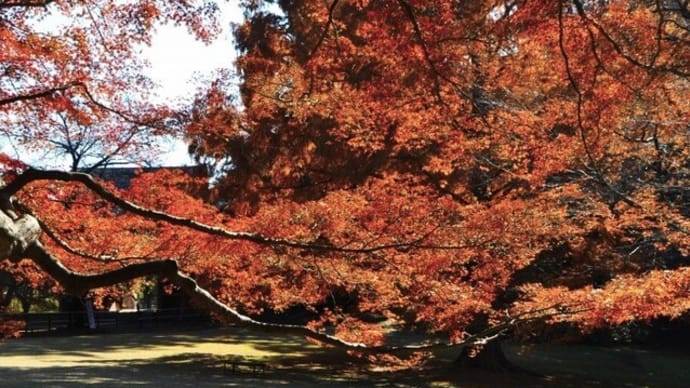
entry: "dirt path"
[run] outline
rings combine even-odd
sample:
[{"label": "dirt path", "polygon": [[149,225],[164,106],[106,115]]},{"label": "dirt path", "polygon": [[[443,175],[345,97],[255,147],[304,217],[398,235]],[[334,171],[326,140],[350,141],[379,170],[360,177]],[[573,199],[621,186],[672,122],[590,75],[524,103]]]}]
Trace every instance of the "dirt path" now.
[{"label": "dirt path", "polygon": [[[342,351],[320,347],[294,336],[262,335],[234,328],[186,331],[149,332],[63,337],[26,338],[0,343],[0,387],[80,387],[88,385],[103,387],[219,387],[223,386],[290,387],[328,386],[333,387],[369,386],[422,387],[559,387],[685,387],[690,386],[690,354],[664,353],[622,348],[612,349],[577,346],[547,346],[527,347],[512,345],[506,347],[509,358],[525,368],[538,371],[545,377],[532,376],[460,372],[441,358],[430,369],[386,372],[350,357]],[[224,370],[222,358],[237,356],[268,363],[270,367],[266,373],[254,375],[247,369],[234,374]],[[455,354],[446,354],[447,361]]]},{"label": "dirt path", "polygon": [[[368,371],[363,362],[359,362],[342,352],[310,344],[300,337],[258,335],[240,329],[229,328],[175,332],[137,333],[59,337],[25,338],[0,343],[0,387],[78,387],[89,385],[112,387],[152,386],[157,387],[276,386],[343,386],[385,384],[390,376],[383,373],[361,374]],[[234,374],[224,369],[222,359],[237,355],[252,360],[266,362],[270,369],[265,373],[255,375],[245,368]],[[417,386],[401,382],[401,386]]]}]

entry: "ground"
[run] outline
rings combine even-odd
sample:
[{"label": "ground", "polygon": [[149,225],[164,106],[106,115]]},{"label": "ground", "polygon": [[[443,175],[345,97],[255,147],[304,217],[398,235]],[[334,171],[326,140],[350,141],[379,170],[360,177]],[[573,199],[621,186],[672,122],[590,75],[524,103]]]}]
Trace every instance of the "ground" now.
[{"label": "ground", "polygon": [[[367,363],[355,360],[340,350],[320,347],[295,336],[258,334],[234,328],[182,331],[145,332],[57,337],[24,338],[0,343],[0,379],[2,387],[25,387],[36,386],[69,387],[85,386],[126,387],[138,386],[165,387],[275,386],[288,387],[328,386],[463,387],[581,387],[585,386],[674,387],[690,386],[690,354],[623,348],[600,348],[581,346],[522,346],[511,344],[504,347],[512,361],[541,375],[515,375],[460,372],[448,362],[454,354],[439,355],[437,361],[422,369],[392,372],[370,367]],[[266,373],[254,375],[248,368],[233,374],[224,370],[222,359],[231,356],[241,356],[247,359],[266,361],[270,367]]]}]

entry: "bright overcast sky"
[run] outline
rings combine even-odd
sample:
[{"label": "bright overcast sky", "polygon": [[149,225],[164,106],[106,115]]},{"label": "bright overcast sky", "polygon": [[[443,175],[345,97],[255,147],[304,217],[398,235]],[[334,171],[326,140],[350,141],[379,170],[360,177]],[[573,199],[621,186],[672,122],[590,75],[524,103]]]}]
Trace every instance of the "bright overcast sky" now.
[{"label": "bright overcast sky", "polygon": [[[239,23],[242,19],[242,13],[236,1],[220,2],[221,11],[220,22],[223,30],[220,36],[211,45],[206,45],[194,39],[184,27],[177,27],[170,25],[162,26],[153,40],[151,46],[144,49],[143,55],[150,62],[151,67],[144,72],[159,85],[156,95],[162,101],[171,101],[177,99],[191,98],[195,90],[193,79],[195,72],[203,76],[211,74],[214,70],[232,67],[235,57],[231,23]],[[162,148],[170,151],[161,157],[161,162],[165,165],[175,166],[193,164],[192,160],[188,157],[186,144],[179,140],[162,144]]]},{"label": "bright overcast sky", "polygon": [[163,100],[184,97],[191,97],[194,91],[194,85],[190,82],[194,73],[209,74],[215,70],[232,66],[235,56],[233,45],[233,38],[230,23],[239,23],[242,19],[242,14],[235,2],[223,2],[221,18],[222,33],[212,44],[206,45],[194,39],[185,28],[168,25],[161,26],[153,40],[151,47],[144,47],[143,56],[150,61],[151,68],[144,72],[160,85],[158,94]]}]

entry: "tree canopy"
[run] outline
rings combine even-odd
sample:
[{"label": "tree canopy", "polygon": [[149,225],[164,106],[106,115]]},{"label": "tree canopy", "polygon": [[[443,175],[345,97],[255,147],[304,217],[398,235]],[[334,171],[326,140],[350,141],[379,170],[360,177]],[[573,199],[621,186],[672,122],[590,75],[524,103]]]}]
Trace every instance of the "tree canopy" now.
[{"label": "tree canopy", "polygon": [[[690,9],[682,0],[436,1],[397,0],[308,2],[243,0],[247,20],[236,28],[241,104],[229,96],[225,77],[197,93],[193,106],[180,110],[149,105],[135,50],[137,43],[147,43],[157,22],[183,23],[200,39],[213,39],[213,2],[0,2],[0,118],[4,130],[41,147],[63,130],[62,116],[83,127],[113,132],[112,145],[124,144],[130,130],[143,137],[182,130],[194,155],[217,170],[212,187],[178,173],[141,174],[126,191],[82,174],[26,168],[23,162],[4,157],[3,254],[15,262],[26,258],[68,290],[77,294],[149,274],[163,275],[191,295],[194,302],[222,318],[262,329],[292,330],[331,344],[377,353],[462,344],[481,344],[505,332],[568,321],[582,331],[661,316],[677,317],[690,309],[689,231]],[[426,332],[434,341],[400,347],[389,342],[387,327],[371,321],[375,315],[400,327]],[[296,307],[314,313],[307,324],[273,324],[256,319],[266,312],[279,313]],[[71,21],[59,34],[37,31],[46,12],[60,12]]]}]

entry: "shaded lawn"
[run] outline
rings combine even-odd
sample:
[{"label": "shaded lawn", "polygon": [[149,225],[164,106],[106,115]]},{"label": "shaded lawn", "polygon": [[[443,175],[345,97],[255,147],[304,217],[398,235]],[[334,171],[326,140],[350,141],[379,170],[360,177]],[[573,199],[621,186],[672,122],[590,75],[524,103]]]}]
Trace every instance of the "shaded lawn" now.
[{"label": "shaded lawn", "polygon": [[[522,367],[540,372],[544,377],[515,374],[492,374],[484,372],[460,372],[448,363],[458,352],[440,354],[436,361],[423,368],[393,372],[383,370],[351,357],[341,350],[324,348],[310,343],[297,336],[260,334],[236,328],[187,331],[148,332],[60,337],[26,338],[0,343],[0,387],[48,386],[53,387],[102,386],[119,387],[143,386],[178,387],[253,386],[282,386],[286,387],[323,386],[439,387],[448,386],[475,387],[530,387],[645,386],[681,387],[690,386],[690,357],[686,354],[661,353],[623,348],[607,349],[578,346],[549,346],[525,347],[514,345],[507,346],[509,358]],[[253,360],[261,360],[269,363],[269,370],[264,374],[254,375],[246,368],[235,374],[223,370],[222,358],[240,356]]]}]

